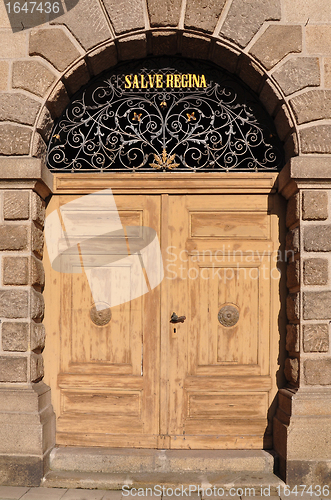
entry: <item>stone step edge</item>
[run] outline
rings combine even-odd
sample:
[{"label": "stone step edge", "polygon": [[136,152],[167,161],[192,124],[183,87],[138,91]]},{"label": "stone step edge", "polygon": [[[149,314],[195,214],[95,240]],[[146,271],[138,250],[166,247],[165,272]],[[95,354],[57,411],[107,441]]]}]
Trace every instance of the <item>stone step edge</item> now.
[{"label": "stone step edge", "polygon": [[90,473],[96,472],[109,473],[141,473],[151,473],[160,472],[169,473],[192,472],[196,473],[209,471],[216,472],[230,471],[272,473],[277,469],[277,458],[274,453],[261,450],[240,450],[236,451],[230,450],[221,450],[217,452],[190,450],[169,450],[165,451],[157,450],[133,450],[129,449],[125,450],[82,448],[78,449],[67,447],[69,448],[55,448],[50,454],[50,469],[55,472],[68,471]]},{"label": "stone step edge", "polygon": [[277,475],[270,473],[246,473],[240,474],[229,471],[221,473],[149,473],[124,474],[116,473],[112,474],[106,473],[60,472],[49,471],[44,477],[41,486],[49,488],[71,488],[117,490],[121,490],[125,484],[126,489],[139,488],[152,488],[156,485],[160,485],[165,488],[186,487],[190,485],[202,488],[223,488],[225,491],[231,488],[257,488],[257,493],[261,487],[270,487],[273,492],[276,492],[276,487],[286,485]]}]

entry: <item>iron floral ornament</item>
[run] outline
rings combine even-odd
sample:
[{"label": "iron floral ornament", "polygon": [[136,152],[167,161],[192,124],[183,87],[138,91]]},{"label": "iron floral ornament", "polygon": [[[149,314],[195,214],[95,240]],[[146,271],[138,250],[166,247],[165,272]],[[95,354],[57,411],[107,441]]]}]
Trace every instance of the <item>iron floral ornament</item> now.
[{"label": "iron floral ornament", "polygon": [[96,79],[75,97],[56,124],[48,147],[47,164],[52,171],[161,171],[228,171],[237,170],[246,171],[279,170],[283,163],[282,147],[273,129],[273,124],[256,99],[227,74],[225,80],[208,78],[203,71],[183,73],[177,69],[168,67],[159,69],[140,69],[133,73],[114,74]]}]

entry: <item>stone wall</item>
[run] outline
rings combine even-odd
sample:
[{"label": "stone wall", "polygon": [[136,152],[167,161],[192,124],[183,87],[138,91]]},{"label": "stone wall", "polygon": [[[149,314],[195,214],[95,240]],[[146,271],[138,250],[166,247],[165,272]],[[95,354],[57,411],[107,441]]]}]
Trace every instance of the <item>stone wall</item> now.
[{"label": "stone wall", "polygon": [[[308,473],[302,470],[305,453],[288,435],[297,433],[299,443],[307,437],[310,429],[322,414],[327,428],[331,417],[331,405],[321,411],[321,400],[329,401],[331,384],[331,363],[329,351],[329,321],[331,313],[330,257],[329,164],[321,162],[331,151],[331,4],[328,0],[181,0],[80,0],[76,6],[59,18],[30,30],[11,32],[4,1],[0,4],[0,171],[3,181],[1,185],[0,257],[1,261],[0,302],[1,333],[0,344],[0,397],[8,391],[29,391],[33,418],[38,414],[40,432],[46,421],[50,430],[53,419],[41,380],[43,373],[42,352],[45,333],[41,324],[43,312],[42,230],[44,213],[43,199],[51,192],[51,175],[42,170],[53,121],[58,118],[76,91],[93,77],[121,62],[153,55],[175,55],[208,60],[239,76],[258,96],[273,119],[279,136],[283,142],[289,166],[281,182],[282,192],[289,201],[287,219],[288,230],[287,245],[294,255],[288,266],[288,314],[286,375],[289,389],[280,393],[280,407],[276,421],[275,437],[285,478],[321,480],[315,469],[323,461],[324,470],[331,450],[317,440],[321,449]],[[22,483],[38,484],[53,437],[36,445],[41,465],[38,474],[32,477],[22,458],[37,451],[27,443],[19,452],[5,443],[0,460],[17,456],[17,477],[25,478]],[[13,403],[12,410],[17,413],[17,427],[24,425],[19,416],[24,410]],[[15,474],[0,479],[4,483],[15,483]],[[314,401],[309,414],[304,401]],[[293,156],[304,163],[291,164]],[[8,419],[4,411],[2,423]]]}]

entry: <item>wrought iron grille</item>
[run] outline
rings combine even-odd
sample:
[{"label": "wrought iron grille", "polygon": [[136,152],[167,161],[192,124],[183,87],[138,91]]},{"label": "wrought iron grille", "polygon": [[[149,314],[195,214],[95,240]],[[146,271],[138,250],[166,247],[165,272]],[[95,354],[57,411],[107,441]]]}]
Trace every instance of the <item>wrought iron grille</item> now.
[{"label": "wrought iron grille", "polygon": [[54,127],[47,153],[47,163],[50,170],[59,172],[94,171],[233,171],[266,171],[279,170],[283,165],[283,150],[271,120],[255,96],[240,82],[228,74],[208,64],[192,62],[186,60],[162,58],[157,60],[148,59],[140,63],[123,66],[115,72],[97,78],[75,96]]}]

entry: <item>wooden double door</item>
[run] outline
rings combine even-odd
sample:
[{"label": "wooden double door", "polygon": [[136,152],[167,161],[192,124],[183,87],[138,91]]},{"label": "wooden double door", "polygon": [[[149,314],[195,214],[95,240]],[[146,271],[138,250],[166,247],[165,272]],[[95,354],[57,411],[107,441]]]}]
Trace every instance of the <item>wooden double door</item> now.
[{"label": "wooden double door", "polygon": [[[142,226],[153,228],[158,235],[163,261],[164,277],[160,285],[131,300],[97,314],[86,273],[59,273],[51,268],[46,254],[45,258],[46,278],[46,381],[52,388],[53,403],[57,418],[57,444],[62,445],[187,449],[238,449],[267,448],[272,446],[268,417],[276,392],[279,298],[279,277],[275,255],[279,247],[277,195],[235,193],[203,194],[115,194],[115,201],[123,227]],[[75,197],[61,194],[53,196],[48,208],[48,214],[71,201]],[[130,275],[130,267],[118,260],[114,280]],[[170,323],[172,313],[187,318],[182,322]]]}]

